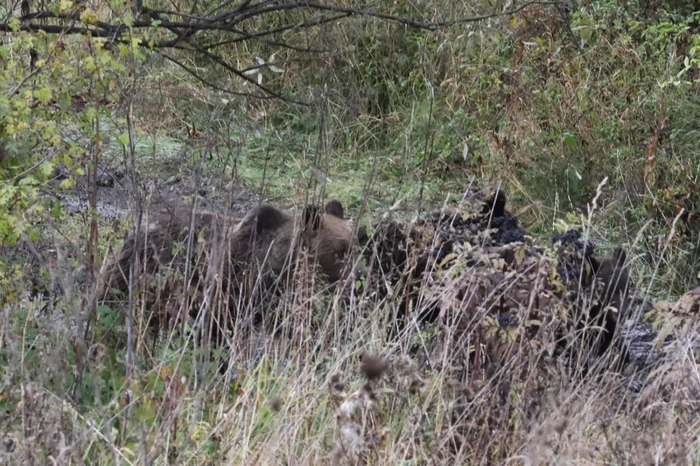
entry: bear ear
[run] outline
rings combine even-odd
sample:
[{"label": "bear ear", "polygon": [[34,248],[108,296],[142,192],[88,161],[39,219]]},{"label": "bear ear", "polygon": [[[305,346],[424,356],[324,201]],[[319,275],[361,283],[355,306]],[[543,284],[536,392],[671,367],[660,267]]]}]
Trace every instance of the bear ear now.
[{"label": "bear ear", "polygon": [[334,199],[327,202],[324,210],[326,214],[334,216],[341,219],[344,219],[344,210],[342,205],[339,200]]},{"label": "bear ear", "polygon": [[303,222],[304,227],[308,230],[313,231],[317,230],[321,225],[322,216],[320,210],[317,206],[312,205],[308,205],[304,208],[302,216]]},{"label": "bear ear", "polygon": [[249,222],[254,222],[255,226],[255,230],[258,235],[266,231],[275,230],[279,228],[288,221],[289,217],[284,213],[275,207],[268,205],[261,205],[249,213],[247,220]]},{"label": "bear ear", "polygon": [[507,199],[506,195],[504,191],[499,188],[486,202],[482,210],[482,214],[486,215],[491,214],[492,217],[501,217],[505,216]]}]

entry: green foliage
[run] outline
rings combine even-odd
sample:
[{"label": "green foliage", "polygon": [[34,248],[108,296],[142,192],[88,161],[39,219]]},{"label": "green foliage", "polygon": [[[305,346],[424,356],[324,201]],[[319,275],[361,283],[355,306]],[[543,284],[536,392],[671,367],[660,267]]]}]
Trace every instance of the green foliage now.
[{"label": "green foliage", "polygon": [[[90,39],[72,38],[56,39],[43,34],[19,34],[2,46],[3,67],[0,77],[0,115],[2,119],[0,130],[1,157],[0,162],[0,176],[4,181],[0,188],[0,242],[15,244],[22,235],[28,234],[31,239],[37,239],[32,227],[45,211],[47,206],[38,193],[49,186],[56,167],[62,164],[72,175],[59,183],[59,188],[71,188],[75,182],[75,177],[83,174],[82,164],[85,160],[85,141],[95,138],[94,121],[100,116],[109,116],[110,110],[101,102],[117,99],[115,82],[119,81],[125,69],[123,65],[115,61],[112,53],[99,47],[99,43]],[[30,49],[34,49],[43,57],[35,63],[36,71],[30,74],[24,58],[29,56]],[[73,130],[79,127],[83,134],[76,138]],[[79,107],[84,98],[84,108]]]}]

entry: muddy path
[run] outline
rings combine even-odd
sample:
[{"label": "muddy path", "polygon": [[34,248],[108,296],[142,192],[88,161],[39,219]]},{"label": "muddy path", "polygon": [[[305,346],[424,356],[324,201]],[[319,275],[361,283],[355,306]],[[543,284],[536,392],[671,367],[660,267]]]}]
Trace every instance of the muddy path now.
[{"label": "muddy path", "polygon": [[[235,187],[226,193],[222,182],[212,180],[196,183],[193,176],[188,178],[166,173],[162,173],[158,178],[152,177],[138,179],[135,183],[118,171],[99,170],[96,186],[96,208],[98,216],[106,220],[125,219],[137,212],[137,190],[139,195],[143,212],[171,209],[177,206],[191,206],[195,197],[198,209],[218,211],[230,210],[234,214],[244,213],[257,203],[258,196],[248,190]],[[87,176],[77,177],[75,187],[60,190],[58,186],[67,176],[59,173],[50,184],[48,189],[41,196],[58,201],[62,208],[72,213],[85,213],[89,211],[92,188],[88,183]]]}]

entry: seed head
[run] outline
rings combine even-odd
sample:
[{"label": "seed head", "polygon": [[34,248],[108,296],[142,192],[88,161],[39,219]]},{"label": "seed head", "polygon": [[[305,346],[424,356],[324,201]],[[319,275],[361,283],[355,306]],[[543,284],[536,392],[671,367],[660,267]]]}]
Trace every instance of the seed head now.
[{"label": "seed head", "polygon": [[366,378],[371,381],[380,378],[387,369],[387,365],[386,361],[382,358],[376,356],[364,355],[361,365],[361,371]]}]

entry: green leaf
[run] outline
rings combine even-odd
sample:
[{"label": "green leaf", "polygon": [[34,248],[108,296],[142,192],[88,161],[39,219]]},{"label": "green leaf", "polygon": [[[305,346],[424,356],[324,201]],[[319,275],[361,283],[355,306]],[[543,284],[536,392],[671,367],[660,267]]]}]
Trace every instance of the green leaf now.
[{"label": "green leaf", "polygon": [[97,13],[93,10],[89,8],[86,8],[80,15],[80,19],[83,23],[90,24],[95,24],[99,19],[99,17]]},{"label": "green leaf", "polygon": [[574,147],[578,145],[578,139],[576,135],[572,133],[568,132],[565,132],[562,138],[562,143],[566,146],[570,147]]},{"label": "green leaf", "polygon": [[39,240],[40,236],[40,234],[39,229],[35,228],[30,228],[29,231],[29,238],[31,242],[35,242]]},{"label": "green leaf", "polygon": [[34,176],[30,175],[27,176],[22,178],[21,178],[18,183],[19,186],[29,186],[36,185],[39,183],[38,182]]},{"label": "green leaf", "polygon": [[[141,49],[136,48],[138,49],[134,49],[134,57],[143,62],[145,62],[147,61],[147,57],[141,50]],[[140,40],[139,43],[140,45]]]},{"label": "green leaf", "polygon": [[120,134],[117,138],[118,142],[122,144],[124,146],[128,146],[129,142],[129,136],[127,132]]},{"label": "green leaf", "polygon": [[47,161],[45,161],[39,166],[39,170],[40,172],[43,177],[47,178],[52,176],[54,172],[54,166],[51,162]]},{"label": "green leaf", "polygon": [[204,443],[204,449],[207,453],[211,454],[215,453],[217,445],[214,439],[210,438],[208,438]]},{"label": "green leaf", "polygon": [[105,305],[100,305],[96,307],[96,312],[101,316],[112,313],[113,312],[111,308],[109,306]]},{"label": "green leaf", "polygon": [[61,205],[59,202],[55,202],[52,207],[50,212],[53,219],[58,219],[61,217],[61,213],[62,209],[61,210]]},{"label": "green leaf", "polygon": [[69,189],[75,186],[76,184],[75,180],[73,177],[69,177],[63,180],[62,180],[58,187],[61,189]]},{"label": "green leaf", "polygon": [[152,402],[148,400],[144,400],[141,404],[137,406],[136,411],[137,416],[140,421],[144,421],[148,427],[152,424],[155,419],[157,412]]}]

